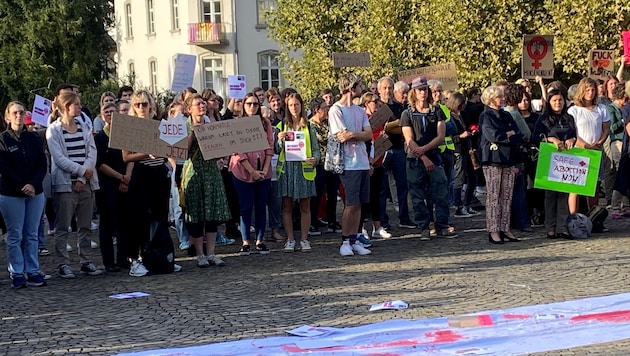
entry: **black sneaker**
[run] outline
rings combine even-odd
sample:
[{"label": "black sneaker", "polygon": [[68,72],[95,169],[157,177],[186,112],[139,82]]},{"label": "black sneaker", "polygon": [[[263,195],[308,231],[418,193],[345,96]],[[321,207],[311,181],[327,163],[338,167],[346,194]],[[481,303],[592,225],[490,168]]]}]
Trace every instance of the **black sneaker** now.
[{"label": "black sneaker", "polygon": [[243,245],[241,249],[239,251],[239,255],[244,256],[249,256],[251,252],[250,247],[249,245]]},{"label": "black sneaker", "polygon": [[327,232],[330,233],[340,233],[342,232],[342,228],[340,224],[336,222],[337,223],[332,223],[328,225]]},{"label": "black sneaker", "polygon": [[27,286],[27,282],[26,277],[25,279],[23,275],[17,275],[12,277],[12,287],[13,289],[17,289],[26,288]]},{"label": "black sneaker", "polygon": [[66,279],[71,279],[76,277],[73,271],[68,265],[64,264],[59,266],[59,272],[58,272],[60,277]]},{"label": "black sneaker", "polygon": [[405,222],[400,222],[399,225],[400,228],[413,229],[417,228],[417,225],[410,221],[403,221]]},{"label": "black sneaker", "polygon": [[97,269],[97,267],[91,262],[86,262],[81,265],[81,272],[85,273],[91,276],[95,276],[103,274],[103,270]]},{"label": "black sneaker", "polygon": [[47,283],[43,275],[39,274],[40,273],[36,273],[34,274],[28,275],[27,284],[29,286],[37,287],[41,286],[45,286],[48,284]]},{"label": "black sneaker", "polygon": [[309,228],[308,235],[311,236],[320,236],[322,234],[320,230],[317,228],[313,226],[310,226]]},{"label": "black sneaker", "polygon": [[256,245],[255,250],[257,252],[261,254],[269,254],[270,252],[270,250],[268,249],[264,243],[260,243]]}]

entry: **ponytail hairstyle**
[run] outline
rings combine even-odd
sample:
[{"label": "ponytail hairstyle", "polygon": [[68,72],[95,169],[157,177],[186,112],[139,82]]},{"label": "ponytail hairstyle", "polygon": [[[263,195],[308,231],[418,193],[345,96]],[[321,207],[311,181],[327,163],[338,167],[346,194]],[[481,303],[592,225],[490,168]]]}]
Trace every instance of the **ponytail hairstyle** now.
[{"label": "ponytail hairstyle", "polygon": [[67,107],[72,104],[76,103],[80,104],[80,100],[79,95],[71,91],[62,91],[57,97],[55,101],[58,113],[59,116],[55,117],[57,118],[67,111]]}]

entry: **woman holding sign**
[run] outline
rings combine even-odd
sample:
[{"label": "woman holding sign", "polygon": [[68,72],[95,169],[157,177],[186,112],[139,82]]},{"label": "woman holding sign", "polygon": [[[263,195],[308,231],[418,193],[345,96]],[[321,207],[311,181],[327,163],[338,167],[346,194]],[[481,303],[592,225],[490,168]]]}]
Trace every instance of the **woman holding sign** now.
[{"label": "woman holding sign", "polygon": [[[569,150],[574,147],[577,140],[575,123],[573,117],[567,113],[566,103],[566,99],[560,91],[553,89],[547,93],[548,102],[541,117],[536,124],[532,138],[533,142],[539,140],[543,142],[553,143],[558,151]],[[545,190],[545,198],[544,202],[545,214],[545,226],[547,229],[547,238],[568,238],[566,231],[566,221],[569,211],[568,200],[569,194],[555,191]]]},{"label": "woman holding sign", "polygon": [[[278,124],[279,131],[276,150],[279,154],[277,170],[279,193],[282,198],[282,211],[283,225],[287,234],[287,241],[284,247],[284,252],[294,252],[296,244],[293,234],[293,226],[292,211],[294,198],[298,200],[301,214],[301,235],[300,246],[303,253],[311,250],[311,243],[307,240],[311,217],[310,212],[310,198],[316,195],[316,189],[314,180],[316,175],[315,167],[320,158],[320,153],[315,131],[308,122],[302,97],[296,93],[288,96],[286,100],[287,108],[284,120]],[[293,140],[289,141],[292,136]]]},{"label": "woman holding sign", "polygon": [[243,241],[243,245],[239,253],[243,256],[247,256],[252,252],[249,241],[252,212],[255,211],[255,220],[254,224],[256,237],[255,252],[262,254],[269,254],[269,250],[263,242],[266,222],[266,209],[268,194],[271,183],[271,159],[273,155],[273,132],[270,121],[261,115],[260,104],[256,95],[248,92],[242,100],[244,104],[245,117],[259,116],[269,144],[269,148],[251,152],[233,154],[230,159],[229,169],[233,174],[234,185],[238,193],[240,209],[240,229]]}]

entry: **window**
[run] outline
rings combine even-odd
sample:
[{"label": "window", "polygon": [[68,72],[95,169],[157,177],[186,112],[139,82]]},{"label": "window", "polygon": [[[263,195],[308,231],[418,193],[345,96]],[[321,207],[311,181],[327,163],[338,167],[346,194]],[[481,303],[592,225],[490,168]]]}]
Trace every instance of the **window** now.
[{"label": "window", "polygon": [[223,86],[223,78],[224,74],[223,62],[221,58],[206,58],[202,60],[203,70],[203,74],[204,88],[213,89],[217,94],[224,93]]},{"label": "window", "polygon": [[135,77],[135,65],[133,61],[129,61],[128,64],[128,75],[132,77]]},{"label": "window", "polygon": [[202,0],[202,7],[203,23],[221,23],[221,1],[211,0]]},{"label": "window", "polygon": [[257,0],[257,23],[259,28],[265,28],[267,25],[266,19],[265,17],[267,12],[275,10],[277,7],[277,0]]},{"label": "window", "polygon": [[261,87],[266,90],[272,87],[280,87],[280,71],[278,59],[278,52],[274,51],[267,51],[259,54],[260,77],[261,83]]},{"label": "window", "polygon": [[133,36],[132,19],[131,4],[127,3],[125,6],[126,29],[126,37],[128,38],[132,38]]},{"label": "window", "polygon": [[150,90],[153,94],[157,94],[157,81],[158,83],[157,76],[157,63],[156,59],[153,58],[149,60],[149,65],[150,85]]},{"label": "window", "polygon": [[171,0],[171,29],[174,30],[179,30],[180,26],[179,25],[179,13],[178,0]]},{"label": "window", "polygon": [[149,35],[155,34],[155,17],[154,4],[153,0],[147,0],[147,22],[148,28],[147,30]]}]

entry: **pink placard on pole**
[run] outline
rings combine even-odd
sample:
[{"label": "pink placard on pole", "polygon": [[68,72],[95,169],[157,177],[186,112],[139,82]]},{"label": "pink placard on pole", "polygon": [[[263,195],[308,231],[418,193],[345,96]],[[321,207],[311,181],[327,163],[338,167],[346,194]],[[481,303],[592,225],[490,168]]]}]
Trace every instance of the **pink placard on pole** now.
[{"label": "pink placard on pole", "polygon": [[623,33],[622,31],[623,47],[624,59],[626,64],[630,64],[630,31],[624,31]]}]

